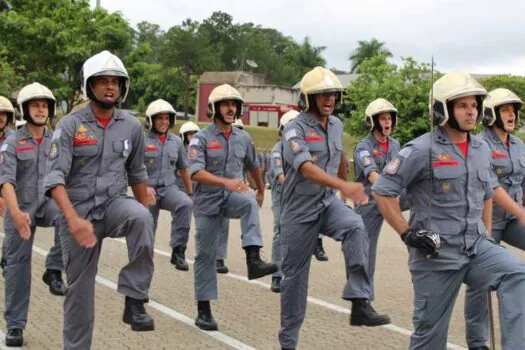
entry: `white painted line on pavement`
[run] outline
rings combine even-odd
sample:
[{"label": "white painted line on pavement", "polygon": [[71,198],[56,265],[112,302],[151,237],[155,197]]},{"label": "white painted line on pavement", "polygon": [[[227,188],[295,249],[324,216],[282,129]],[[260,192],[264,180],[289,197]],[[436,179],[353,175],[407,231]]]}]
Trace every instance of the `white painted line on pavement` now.
[{"label": "white painted line on pavement", "polygon": [[[330,303],[314,297],[308,296],[308,302],[315,305],[320,306],[333,311],[345,314],[350,314],[350,310],[348,308],[344,308],[338,305]],[[267,289],[270,289],[270,284],[268,284],[258,280],[250,280],[245,276],[243,276],[231,273],[224,274],[224,276],[237,280],[245,282],[252,284],[258,285]],[[411,331],[393,324],[386,325],[380,327],[382,327],[401,334],[409,336],[413,333]],[[447,342],[447,348],[453,350],[467,350],[467,349],[455,344]],[[166,252],[159,249],[154,249],[155,253],[162,256],[171,257],[171,253]],[[126,240],[120,238],[111,240],[116,241],[122,244],[126,244]],[[190,259],[186,258],[187,262],[193,265],[194,261]]]},{"label": "white painted line on pavement", "polygon": [[[256,349],[240,341],[218,331],[203,331],[194,325],[194,320],[162,304],[150,299],[148,305],[153,308],[162,313],[197,330],[201,333],[216,339],[235,349],[244,350],[256,350]],[[115,291],[117,290],[117,284],[109,280],[97,275],[96,278],[96,282]],[[33,244],[33,251],[43,256],[47,256],[47,251]],[[0,342],[0,349],[4,349],[4,343]],[[4,232],[0,233],[0,237],[4,238]],[[6,337],[0,332],[0,336]],[[9,350],[14,348],[5,348]]]}]

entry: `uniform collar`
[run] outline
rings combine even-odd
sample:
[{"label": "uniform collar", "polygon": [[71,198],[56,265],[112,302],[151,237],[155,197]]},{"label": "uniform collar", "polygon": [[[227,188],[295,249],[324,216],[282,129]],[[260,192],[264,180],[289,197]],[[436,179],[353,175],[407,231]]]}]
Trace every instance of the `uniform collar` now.
[{"label": "uniform collar", "polygon": [[[324,129],[322,125],[316,117],[314,113],[310,112],[302,112],[300,116],[302,117],[302,118],[308,125],[313,126],[318,125],[322,128]],[[328,123],[326,124],[333,125],[335,116],[329,116],[328,119]]]},{"label": "uniform collar", "polygon": [[[148,136],[151,138],[155,138],[158,139],[159,134],[155,133],[153,130],[149,130],[148,132]],[[174,137],[174,135],[170,132],[168,131],[166,134],[166,140],[172,140]]]},{"label": "uniform collar", "polygon": [[[499,136],[494,130],[493,127],[492,127],[487,130],[488,135],[492,138],[492,139],[494,143],[498,143],[503,144],[503,142]],[[511,143],[515,143],[516,141],[514,137],[515,136],[510,133],[509,134],[509,142]]]},{"label": "uniform collar", "polygon": [[[379,146],[379,141],[378,141],[373,133],[374,132],[370,132],[368,136],[368,139],[374,144]],[[392,141],[392,137],[390,136],[389,136],[387,138],[389,145]]]},{"label": "uniform collar", "polygon": [[[28,128],[26,124],[19,129],[17,131],[17,140],[33,139],[33,137]],[[52,136],[51,131],[50,133],[46,126],[44,129],[43,138],[48,138]]]},{"label": "uniform collar", "polygon": [[[216,135],[223,134],[225,133],[219,128],[218,127],[214,121],[210,126],[211,131]],[[232,135],[239,135],[239,134],[241,130],[237,128],[232,126]]]},{"label": "uniform collar", "polygon": [[[437,127],[434,132],[434,139],[438,142],[442,144],[449,144],[449,145],[453,144],[447,132],[441,127]],[[481,141],[476,137],[472,137],[474,136],[470,133],[468,134],[469,144],[470,146],[475,148],[480,147],[481,143]]]},{"label": "uniform collar", "polygon": [[[90,122],[96,122],[98,121],[96,117],[93,113],[93,111],[90,105],[87,106],[78,112],[86,119],[83,121]],[[113,109],[113,114],[112,119],[119,120],[124,118],[124,114],[123,113],[120,109],[114,108]]]}]

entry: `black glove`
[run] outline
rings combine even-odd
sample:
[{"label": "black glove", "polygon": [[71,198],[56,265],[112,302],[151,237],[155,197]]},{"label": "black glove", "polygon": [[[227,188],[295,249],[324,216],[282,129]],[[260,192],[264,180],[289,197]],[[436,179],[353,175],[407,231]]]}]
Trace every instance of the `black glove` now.
[{"label": "black glove", "polygon": [[433,257],[437,256],[440,246],[440,238],[439,234],[429,230],[416,230],[412,228],[409,228],[401,234],[401,238],[406,245],[410,247],[416,248]]}]

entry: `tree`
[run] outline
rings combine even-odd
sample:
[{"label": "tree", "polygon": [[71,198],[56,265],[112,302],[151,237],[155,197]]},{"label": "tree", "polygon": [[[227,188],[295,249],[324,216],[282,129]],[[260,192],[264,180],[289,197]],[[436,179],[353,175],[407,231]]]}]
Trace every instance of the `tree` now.
[{"label": "tree", "polygon": [[209,39],[205,32],[199,31],[199,22],[186,19],[181,26],[171,27],[163,38],[163,42],[161,48],[161,62],[165,68],[180,68],[180,72],[183,76],[184,90],[184,97],[183,110],[187,116],[190,97],[191,79],[193,75],[198,75],[207,70],[212,70],[219,66],[219,61],[214,54],[213,47],[208,45]]},{"label": "tree", "polygon": [[345,129],[357,137],[362,137],[369,131],[363,127],[366,107],[369,103],[378,98],[384,98],[394,104],[398,111],[398,124],[395,131],[395,137],[403,144],[416,137],[430,130],[428,103],[429,93],[431,86],[429,75],[430,65],[416,62],[413,58],[403,58],[403,65],[399,67],[387,61],[387,54],[384,53],[366,60],[362,63],[360,77],[347,89],[347,104],[355,104],[356,109],[351,112],[351,117],[345,120]]},{"label": "tree", "polygon": [[371,58],[379,54],[381,54],[386,57],[392,57],[392,53],[387,49],[385,47],[385,42],[381,42],[374,38],[369,41],[358,41],[358,47],[350,54],[349,59],[351,63],[351,73],[360,73],[360,67],[363,62],[367,59]]},{"label": "tree", "polygon": [[92,55],[105,49],[123,57],[131,50],[132,30],[119,12],[110,14],[102,9],[91,10],[88,2],[73,2],[69,0],[11,0],[13,10],[6,13],[0,13],[0,63],[8,62],[18,78],[14,81],[15,85],[10,85],[9,89],[14,92],[24,84],[37,81],[49,87],[59,101],[66,101],[65,113],[72,109],[78,96],[79,84],[79,75],[83,62]]}]

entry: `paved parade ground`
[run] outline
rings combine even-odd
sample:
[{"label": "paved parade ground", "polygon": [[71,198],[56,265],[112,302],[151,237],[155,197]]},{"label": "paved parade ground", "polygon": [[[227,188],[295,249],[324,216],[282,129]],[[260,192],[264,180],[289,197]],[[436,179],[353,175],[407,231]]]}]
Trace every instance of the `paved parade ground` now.
[{"label": "paved parade ground", "polygon": [[[105,239],[99,265],[96,294],[95,330],[92,349],[279,349],[277,334],[279,327],[279,296],[269,290],[270,277],[250,282],[246,278],[245,254],[240,245],[240,226],[238,220],[232,220],[230,226],[229,256],[226,262],[231,272],[227,275],[219,275],[219,300],[212,302],[212,311],[219,325],[218,332],[204,332],[192,325],[197,314],[193,288],[193,266],[186,272],[177,271],[170,263],[169,231],[171,218],[167,212],[162,210],[156,237],[155,271],[147,309],[155,320],[155,332],[134,333],[122,321],[124,297],[115,292],[119,269],[127,262],[127,251],[123,240]],[[310,277],[309,301],[306,319],[300,334],[299,349],[407,349],[412,325],[412,286],[408,269],[406,248],[398,236],[385,224],[379,241],[378,264],[376,275],[376,299],[373,305],[380,312],[390,313],[393,325],[374,328],[349,327],[349,303],[340,298],[345,280],[344,266],[340,246],[337,242],[324,238],[324,245],[330,260],[326,262],[313,261]],[[44,256],[53,242],[52,229],[38,229],[35,240],[33,259],[33,283],[28,325],[24,333],[26,349],[62,349],[62,310],[63,298],[51,295],[41,279],[44,271]],[[465,349],[463,311],[464,288],[456,303],[449,332],[449,349]],[[260,213],[265,245],[262,255],[265,260],[271,260],[272,220],[270,193],[266,191],[265,203]],[[194,226],[192,222],[187,258],[192,264],[194,255]],[[1,348],[4,348],[5,321],[1,318]],[[2,285],[1,304],[2,314],[4,307],[4,280],[0,279]]]}]

